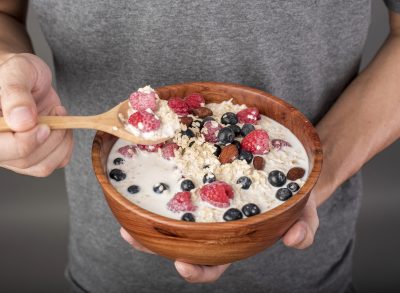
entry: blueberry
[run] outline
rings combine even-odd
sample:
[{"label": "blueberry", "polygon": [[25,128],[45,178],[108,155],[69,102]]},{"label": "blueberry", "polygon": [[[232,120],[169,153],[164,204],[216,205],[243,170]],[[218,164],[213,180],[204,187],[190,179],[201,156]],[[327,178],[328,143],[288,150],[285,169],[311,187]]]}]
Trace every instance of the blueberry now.
[{"label": "blueberry", "polygon": [[125,160],[123,158],[119,158],[119,157],[115,159],[114,158],[113,164],[115,165],[119,165],[124,164]]},{"label": "blueberry", "polygon": [[241,135],[244,137],[248,135],[251,131],[255,130],[255,129],[254,125],[250,124],[244,124],[242,127],[241,131]]},{"label": "blueberry", "polygon": [[260,210],[258,206],[252,203],[248,203],[242,207],[242,211],[243,213],[246,217],[250,217],[256,215],[260,213]]},{"label": "blueberry", "polygon": [[287,187],[292,193],[293,193],[297,192],[300,188],[300,187],[296,182],[292,182],[288,184]]},{"label": "blueberry", "polygon": [[183,130],[181,132],[182,137],[184,135],[190,138],[194,137],[195,135],[192,130],[188,128],[189,129]]},{"label": "blueberry", "polygon": [[208,183],[212,183],[212,182],[216,181],[216,178],[214,174],[210,172],[206,174],[205,174],[203,178],[203,182],[204,184]]},{"label": "blueberry", "polygon": [[185,191],[189,191],[195,188],[195,187],[194,183],[190,180],[188,179],[186,179],[182,181],[181,185],[181,189]]},{"label": "blueberry", "polygon": [[233,130],[233,131],[235,135],[236,136],[240,136],[241,134],[241,128],[237,125],[228,125],[227,127]]},{"label": "blueberry", "polygon": [[272,171],[271,171],[268,176],[268,180],[271,185],[275,187],[279,187],[283,186],[286,182],[286,177],[284,173],[280,171],[276,170]]},{"label": "blueberry", "polygon": [[229,127],[225,127],[221,129],[220,129],[218,133],[218,141],[223,144],[227,144],[232,143],[235,137],[235,135],[232,129],[228,128]]},{"label": "blueberry", "polygon": [[230,208],[224,213],[223,218],[226,221],[231,221],[238,220],[243,218],[242,212],[239,210],[235,208]]},{"label": "blueberry", "polygon": [[234,125],[238,123],[238,119],[235,113],[229,112],[227,112],[223,114],[221,118],[221,123],[227,125],[225,124],[229,124]]},{"label": "blueberry", "polygon": [[203,127],[205,123],[205,122],[210,121],[215,121],[215,120],[212,116],[208,116],[204,118],[203,119],[200,124],[200,128],[204,128]]},{"label": "blueberry", "polygon": [[249,177],[245,176],[243,176],[239,178],[236,183],[239,184],[241,184],[242,187],[240,188],[247,190],[251,186],[252,182],[252,181]]},{"label": "blueberry", "polygon": [[276,194],[276,198],[282,201],[285,201],[289,199],[293,195],[291,191],[287,188],[281,188],[277,190]]},{"label": "blueberry", "polygon": [[195,222],[195,218],[193,214],[191,213],[186,213],[184,214],[183,214],[181,218],[183,221],[194,222]]},{"label": "blueberry", "polygon": [[253,154],[244,150],[241,149],[239,155],[238,159],[241,160],[246,160],[246,162],[250,164],[252,162],[253,158]]},{"label": "blueberry", "polygon": [[115,169],[111,170],[109,174],[110,178],[114,179],[116,181],[121,181],[125,179],[126,177],[126,175],[122,170],[118,169]]},{"label": "blueberry", "polygon": [[159,193],[160,194],[164,192],[164,191],[169,189],[169,186],[167,184],[163,183],[159,183],[158,185],[153,186],[153,190],[155,193]]},{"label": "blueberry", "polygon": [[221,147],[219,145],[215,144],[214,145],[216,149],[213,154],[217,157],[220,155],[221,151]]},{"label": "blueberry", "polygon": [[127,191],[131,194],[135,194],[139,192],[140,191],[140,187],[136,185],[132,185],[128,187]]}]

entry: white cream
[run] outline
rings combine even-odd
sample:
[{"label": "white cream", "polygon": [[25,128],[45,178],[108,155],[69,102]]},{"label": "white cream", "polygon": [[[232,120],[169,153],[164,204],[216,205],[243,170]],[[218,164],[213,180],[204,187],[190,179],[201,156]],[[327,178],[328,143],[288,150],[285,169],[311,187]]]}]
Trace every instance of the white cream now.
[{"label": "white cream", "polygon": [[[290,130],[273,120],[262,115],[256,126],[257,129],[266,129],[271,139],[282,139],[290,143],[291,147],[283,147],[279,150],[270,147],[270,152],[262,156],[266,162],[264,170],[255,170],[252,164],[247,164],[246,161],[236,160],[230,164],[221,165],[217,157],[212,154],[215,150],[214,144],[204,142],[202,137],[189,139],[176,134],[174,140],[181,148],[176,152],[176,157],[169,161],[163,158],[159,152],[152,153],[140,152],[131,159],[124,158],[125,164],[117,166],[113,165],[113,160],[118,157],[122,157],[116,150],[129,143],[119,140],[112,149],[108,161],[108,172],[115,168],[123,170],[127,175],[126,179],[120,182],[110,179],[116,189],[134,203],[152,212],[172,218],[179,219],[185,212],[174,213],[167,209],[167,203],[177,192],[181,191],[180,184],[184,177],[193,181],[196,187],[192,192],[192,203],[198,207],[194,214],[197,222],[206,222],[223,221],[223,213],[230,208],[239,208],[248,203],[255,203],[263,213],[283,203],[274,197],[278,188],[271,186],[267,179],[270,171],[279,170],[285,173],[294,167],[300,167],[306,170],[306,175],[301,179],[295,181],[302,187],[309,173],[309,166],[307,154],[303,146]],[[208,171],[214,173],[217,179],[226,182],[232,186],[235,195],[228,208],[217,208],[201,200],[199,194],[199,188],[203,185],[202,181],[203,177]],[[217,121],[226,112],[237,112],[247,107],[234,105],[230,102],[224,102],[219,104],[207,104],[206,106],[212,110]],[[248,190],[243,190],[236,182],[240,176],[247,176],[253,181]],[[156,194],[151,187],[161,182],[168,184],[170,189],[162,194]],[[126,189],[133,184],[140,186],[141,190],[138,194],[129,194]],[[188,147],[190,141],[195,141],[192,146]],[[182,155],[182,148],[186,149]]]}]

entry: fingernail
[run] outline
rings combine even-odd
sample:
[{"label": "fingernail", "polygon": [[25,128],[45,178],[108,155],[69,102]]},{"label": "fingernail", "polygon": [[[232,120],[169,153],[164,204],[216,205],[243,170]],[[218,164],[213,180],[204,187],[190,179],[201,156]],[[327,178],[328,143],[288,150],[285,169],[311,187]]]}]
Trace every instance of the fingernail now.
[{"label": "fingernail", "polygon": [[57,106],[55,109],[56,115],[60,116],[64,116],[67,115],[67,111],[66,111],[65,107],[61,106]]},{"label": "fingernail", "polygon": [[50,128],[46,125],[42,124],[38,126],[38,129],[36,134],[37,142],[40,144],[44,143],[46,141],[50,134]]},{"label": "fingernail", "polygon": [[9,122],[10,123],[12,127],[16,127],[17,128],[33,122],[34,124],[34,117],[32,112],[29,108],[24,106],[20,106],[13,109],[12,109],[8,118]]},{"label": "fingernail", "polygon": [[293,245],[297,245],[299,244],[305,239],[306,235],[306,231],[305,229],[301,229],[297,237],[296,241],[294,241]]},{"label": "fingernail", "polygon": [[182,276],[182,277],[187,278],[189,278],[191,276],[191,272],[190,271],[185,264],[184,264],[180,262],[175,262],[175,266],[178,271]]}]

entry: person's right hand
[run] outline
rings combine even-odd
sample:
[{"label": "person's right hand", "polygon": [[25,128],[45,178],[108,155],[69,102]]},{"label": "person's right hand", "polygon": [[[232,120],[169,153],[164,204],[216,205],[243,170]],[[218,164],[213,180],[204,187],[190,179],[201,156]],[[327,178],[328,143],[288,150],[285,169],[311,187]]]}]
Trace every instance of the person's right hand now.
[{"label": "person's right hand", "polygon": [[11,54],[0,66],[0,115],[3,115],[7,124],[13,131],[0,133],[0,166],[21,174],[42,177],[50,175],[55,169],[63,167],[69,162],[71,156],[73,144],[72,132],[61,130],[51,131],[47,125],[37,123],[37,115],[68,115],[65,109],[61,104],[60,100],[51,83],[52,79],[50,68],[40,58],[31,54]]}]

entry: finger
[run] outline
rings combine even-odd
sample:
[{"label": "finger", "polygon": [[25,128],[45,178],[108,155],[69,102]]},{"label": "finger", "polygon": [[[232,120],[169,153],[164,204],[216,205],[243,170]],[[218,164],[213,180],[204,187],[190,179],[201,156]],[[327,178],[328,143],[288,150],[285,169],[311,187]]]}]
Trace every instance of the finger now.
[{"label": "finger", "polygon": [[21,56],[16,56],[5,61],[0,68],[0,87],[1,107],[6,123],[15,131],[27,131],[35,126],[37,121],[37,113],[36,104],[31,92],[36,82],[38,75],[35,68],[28,58]]},{"label": "finger", "polygon": [[36,165],[25,169],[21,169],[10,166],[6,166],[6,168],[18,173],[32,176],[41,177],[46,177],[50,175],[60,164],[67,155],[69,151],[72,146],[72,140],[68,140],[65,144],[63,143],[59,144],[53,152],[49,154],[46,158]]},{"label": "finger", "polygon": [[231,264],[220,265],[216,266],[208,266],[194,265],[178,261],[175,261],[175,265],[176,269],[181,276],[187,281],[191,283],[206,283],[213,282],[220,278],[220,277]]},{"label": "finger", "polygon": [[121,237],[137,250],[141,251],[146,253],[155,254],[155,253],[145,247],[135,240],[125,229],[121,227],[120,231]]},{"label": "finger", "polygon": [[315,202],[313,200],[309,200],[304,209],[301,217],[288,231],[284,236],[282,240],[285,245],[295,248],[300,249],[304,249],[312,245],[317,230],[319,225],[319,220]]},{"label": "finger", "polygon": [[[70,161],[72,157],[73,151],[73,147],[71,147],[68,153],[64,159],[57,168],[64,168]],[[69,140],[71,140],[73,146],[73,134],[72,130],[68,130],[67,132],[67,136]]]},{"label": "finger", "polygon": [[48,138],[50,134],[50,128],[46,125],[37,125],[32,129],[28,131],[24,132],[10,133],[12,132],[0,133],[0,162],[1,162],[23,158],[29,155],[40,145],[44,143]]}]

